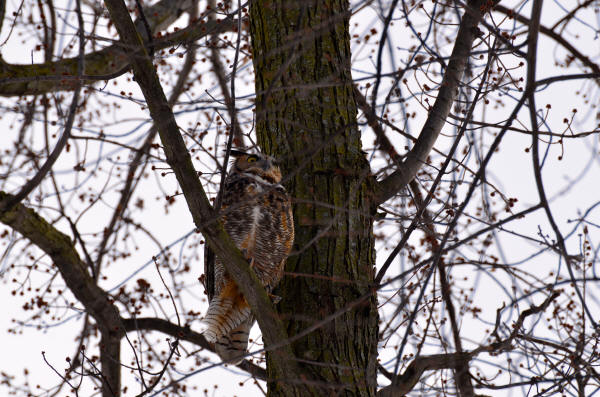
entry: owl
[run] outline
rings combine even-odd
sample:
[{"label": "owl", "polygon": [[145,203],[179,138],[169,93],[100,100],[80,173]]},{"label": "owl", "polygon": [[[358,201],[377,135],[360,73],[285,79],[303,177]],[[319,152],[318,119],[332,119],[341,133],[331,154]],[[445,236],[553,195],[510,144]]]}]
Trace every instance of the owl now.
[{"label": "owl", "polygon": [[[234,158],[233,166],[225,180],[221,207],[219,215],[224,227],[244,256],[266,290],[269,294],[281,279],[285,262],[290,252],[294,238],[293,218],[290,198],[281,183],[281,171],[275,159],[263,154],[252,154],[232,149],[231,154]],[[247,348],[249,332],[254,320],[249,306],[241,291],[225,269],[217,256],[214,267],[214,295],[211,299],[207,313],[201,323],[201,331],[209,342],[215,343],[215,350],[224,362],[235,364],[241,362]]]}]

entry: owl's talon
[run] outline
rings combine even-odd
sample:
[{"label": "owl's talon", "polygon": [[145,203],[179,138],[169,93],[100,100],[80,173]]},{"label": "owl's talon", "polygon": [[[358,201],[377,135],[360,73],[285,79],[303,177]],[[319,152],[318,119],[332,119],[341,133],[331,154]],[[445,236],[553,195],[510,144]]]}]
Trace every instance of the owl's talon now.
[{"label": "owl's talon", "polygon": [[271,299],[274,305],[275,305],[281,301],[283,297],[269,293],[268,294],[268,295]]},{"label": "owl's talon", "polygon": [[208,341],[212,343],[216,342],[216,335],[210,329],[209,331],[210,325],[203,320],[205,319],[201,320],[197,332],[204,335],[207,340]]}]

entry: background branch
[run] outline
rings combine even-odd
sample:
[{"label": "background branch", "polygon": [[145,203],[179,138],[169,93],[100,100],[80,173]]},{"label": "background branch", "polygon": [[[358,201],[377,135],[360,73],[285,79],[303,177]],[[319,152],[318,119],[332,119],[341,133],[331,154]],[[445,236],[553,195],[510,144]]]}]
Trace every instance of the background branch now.
[{"label": "background branch", "polygon": [[[69,289],[86,310],[95,320],[102,335],[101,350],[102,371],[106,380],[111,386],[103,389],[103,395],[107,397],[114,395],[109,390],[120,390],[119,338],[120,330],[120,316],[116,307],[112,304],[112,300],[104,290],[97,286],[92,278],[86,270],[86,265],[80,258],[70,238],[49,224],[33,210],[27,208],[21,204],[15,204],[13,208],[0,214],[0,221],[17,231],[50,256]],[[15,197],[0,191],[0,207]]]},{"label": "background branch", "polygon": [[[51,92],[75,89],[78,81],[85,84],[90,84],[103,80],[110,80],[123,74],[129,70],[129,62],[128,53],[132,50],[121,43],[116,43],[100,50],[85,55],[84,59],[85,67],[81,78],[77,77],[77,65],[80,57],[68,58],[53,62],[40,64],[10,64],[0,60],[0,96],[11,96],[34,95]],[[153,42],[154,50],[160,50],[171,46],[194,42],[200,38],[232,30],[236,23],[232,17],[228,17],[221,20],[208,21],[198,20],[188,27],[162,37],[156,38]],[[163,0],[146,11],[146,15],[154,15],[156,10],[164,10],[161,19],[148,17],[149,27],[155,33],[164,27],[165,23],[173,21],[173,15],[181,12],[180,8],[175,6],[177,2],[173,0]],[[171,4],[173,7],[165,7],[163,3]]]},{"label": "background branch", "polygon": [[429,111],[428,116],[416,142],[411,150],[407,153],[405,161],[391,174],[379,182],[375,202],[381,204],[388,200],[406,186],[416,175],[426,161],[445,123],[454,102],[458,94],[458,88],[464,73],[473,43],[479,32],[477,26],[482,19],[487,1],[479,0],[475,1],[469,1],[467,7],[471,10],[465,10],[448,65],[444,73],[435,102]]},{"label": "background branch", "polygon": [[463,368],[468,368],[471,360],[483,352],[492,353],[497,353],[513,349],[512,342],[517,338],[526,318],[535,314],[545,311],[552,301],[554,301],[561,293],[555,292],[549,296],[539,305],[534,305],[522,312],[514,325],[510,334],[506,339],[482,346],[471,351],[445,354],[440,354],[416,357],[409,365],[402,374],[400,374],[392,380],[392,384],[381,389],[377,393],[377,397],[395,397],[402,396],[410,392],[419,381],[425,371],[431,370],[452,369],[459,372]]}]

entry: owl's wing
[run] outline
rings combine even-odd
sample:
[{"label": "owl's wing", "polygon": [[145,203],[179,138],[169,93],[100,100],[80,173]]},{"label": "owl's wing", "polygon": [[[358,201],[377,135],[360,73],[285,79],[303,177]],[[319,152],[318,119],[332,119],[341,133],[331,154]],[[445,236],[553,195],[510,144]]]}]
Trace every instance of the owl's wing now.
[{"label": "owl's wing", "polygon": [[[227,176],[224,185],[222,195],[217,197],[217,202],[221,201],[220,212],[222,221],[226,221],[226,216],[229,206],[239,204],[243,199],[247,199],[249,195],[255,195],[255,192],[250,191],[249,186],[254,182],[236,173],[232,173]],[[213,300],[214,296],[219,293],[221,281],[220,277],[224,272],[219,272],[218,265],[215,264],[216,256],[207,243],[204,248],[204,284],[209,302]]]}]

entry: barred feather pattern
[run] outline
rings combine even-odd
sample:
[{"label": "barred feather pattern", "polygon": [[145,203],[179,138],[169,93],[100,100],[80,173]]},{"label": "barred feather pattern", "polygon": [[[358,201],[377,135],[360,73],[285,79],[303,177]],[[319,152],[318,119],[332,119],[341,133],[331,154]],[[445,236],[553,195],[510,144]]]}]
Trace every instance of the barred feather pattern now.
[{"label": "barred feather pattern", "polygon": [[[242,169],[237,165],[246,158],[236,160],[236,165],[226,179],[220,217],[226,230],[247,259],[258,278],[269,293],[277,285],[282,276],[285,263],[294,239],[294,232],[290,198],[284,188],[278,183],[281,177],[277,167],[275,179],[266,174]],[[249,332],[254,322],[250,308],[242,293],[226,271],[221,260],[217,257],[215,263],[215,294],[209,305],[208,311],[201,323],[201,331],[209,342],[215,343],[215,349],[223,361],[232,364],[239,363],[246,352]]]},{"label": "barred feather pattern", "polygon": [[214,343],[225,335],[227,335],[251,316],[251,311],[245,299],[234,282],[231,279],[220,294],[214,297],[209,306],[208,312],[202,322],[205,327],[203,331],[204,336],[209,342]]},{"label": "barred feather pattern", "polygon": [[254,318],[251,316],[234,329],[218,338],[215,343],[215,349],[220,358],[225,362],[231,364],[236,365],[243,361],[248,345],[249,335],[250,330],[254,322]]}]

